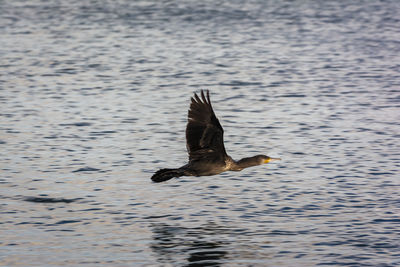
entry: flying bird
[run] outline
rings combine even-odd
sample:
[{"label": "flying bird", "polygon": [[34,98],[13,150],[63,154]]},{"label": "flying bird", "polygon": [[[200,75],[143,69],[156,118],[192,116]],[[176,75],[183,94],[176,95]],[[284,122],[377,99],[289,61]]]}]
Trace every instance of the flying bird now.
[{"label": "flying bird", "polygon": [[212,108],[208,89],[205,94],[201,89],[200,97],[195,93],[191,100],[190,108],[188,112],[188,122],[186,128],[186,145],[189,156],[189,160],[187,164],[179,168],[174,169],[166,168],[158,170],[151,178],[154,183],[163,182],[175,177],[188,176],[206,176],[215,175],[227,171],[240,171],[246,168],[263,164],[273,161],[280,160],[279,158],[274,158],[264,155],[258,155],[251,157],[244,158],[238,161],[233,160],[226,152],[224,145],[223,135],[224,131]]}]

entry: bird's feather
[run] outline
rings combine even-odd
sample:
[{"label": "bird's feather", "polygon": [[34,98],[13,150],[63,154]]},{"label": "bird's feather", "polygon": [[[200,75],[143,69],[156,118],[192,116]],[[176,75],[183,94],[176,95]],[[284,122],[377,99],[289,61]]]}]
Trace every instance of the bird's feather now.
[{"label": "bird's feather", "polygon": [[210,99],[208,89],[205,96],[203,89],[199,96],[195,93],[191,99],[191,103],[188,115],[188,121],[186,129],[186,134],[187,148],[189,155],[189,160],[192,160],[206,158],[206,156],[209,160],[211,155],[214,160],[224,160],[226,153],[223,141],[223,129],[213,110]]}]

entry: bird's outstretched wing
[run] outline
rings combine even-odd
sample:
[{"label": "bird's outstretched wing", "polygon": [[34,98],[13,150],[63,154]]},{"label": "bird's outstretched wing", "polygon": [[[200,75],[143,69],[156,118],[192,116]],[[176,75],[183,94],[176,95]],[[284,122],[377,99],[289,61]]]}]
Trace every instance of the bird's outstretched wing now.
[{"label": "bird's outstretched wing", "polygon": [[191,103],[188,115],[188,121],[186,129],[186,134],[187,148],[189,155],[189,160],[208,158],[209,159],[213,158],[216,160],[223,160],[226,155],[223,139],[223,129],[212,108],[208,89],[206,92],[206,97],[202,89],[200,97],[195,93],[191,99]]}]

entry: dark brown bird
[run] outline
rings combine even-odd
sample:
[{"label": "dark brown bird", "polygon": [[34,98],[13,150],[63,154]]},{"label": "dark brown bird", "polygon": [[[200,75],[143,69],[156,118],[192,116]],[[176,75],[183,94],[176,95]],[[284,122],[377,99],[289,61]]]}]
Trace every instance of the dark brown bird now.
[{"label": "dark brown bird", "polygon": [[187,148],[189,156],[189,162],[185,165],[176,169],[159,169],[151,178],[153,182],[163,182],[175,177],[186,176],[204,176],[215,175],[227,171],[240,171],[246,168],[263,164],[276,160],[281,160],[278,158],[274,158],[264,155],[259,155],[242,159],[238,161],[233,160],[226,152],[223,139],[223,129],[213,110],[210,99],[208,89],[205,95],[202,89],[200,98],[196,93],[191,99],[191,103],[188,115],[188,121],[186,129],[186,136]]}]

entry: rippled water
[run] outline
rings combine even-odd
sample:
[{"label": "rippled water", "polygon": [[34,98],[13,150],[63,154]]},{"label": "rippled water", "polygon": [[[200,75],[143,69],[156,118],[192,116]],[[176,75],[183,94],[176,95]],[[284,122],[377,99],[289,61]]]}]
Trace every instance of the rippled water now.
[{"label": "rippled water", "polygon": [[[220,1],[16,1],[0,1],[0,109],[1,113],[0,144],[1,187],[0,196],[0,266],[341,266],[400,266],[400,182],[399,177],[400,155],[399,143],[400,131],[400,1]],[[184,132],[190,97],[195,90],[210,89],[215,111],[225,129],[226,148],[234,159],[258,154],[282,157],[284,161],[209,177],[184,177],[159,184],[150,183],[150,177],[158,168],[182,166],[187,160]]]}]

